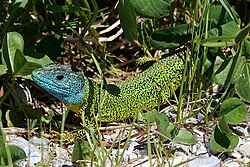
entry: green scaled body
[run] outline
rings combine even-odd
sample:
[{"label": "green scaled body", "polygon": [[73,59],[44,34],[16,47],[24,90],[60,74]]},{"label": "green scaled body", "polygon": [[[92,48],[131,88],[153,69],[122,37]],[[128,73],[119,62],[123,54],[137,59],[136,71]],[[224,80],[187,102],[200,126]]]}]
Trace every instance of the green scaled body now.
[{"label": "green scaled body", "polygon": [[160,104],[168,103],[166,102],[171,95],[172,91],[174,91],[181,85],[183,66],[184,68],[183,62],[181,58],[177,56],[170,56],[172,57],[165,58],[155,63],[145,71],[115,85],[109,84],[108,83],[107,88],[101,90],[98,85],[89,80],[88,81],[88,94],[82,100],[81,104],[71,106],[71,110],[80,114],[84,112],[86,116],[92,117],[91,114],[92,113],[98,114],[98,119],[102,122],[107,122],[124,121],[124,119],[130,118],[140,111],[145,110],[149,110],[154,108]]},{"label": "green scaled body", "polygon": [[99,120],[102,122],[107,122],[122,121],[125,119],[133,117],[137,113],[143,110],[150,110],[161,104],[167,103],[168,99],[175,90],[180,86],[182,79],[182,73],[184,66],[182,58],[176,55],[175,55],[162,59],[155,63],[146,70],[145,71],[115,85],[111,84],[106,85],[102,90],[99,85],[93,82],[84,76],[83,76],[81,72],[68,65],[61,65],[51,64],[35,70],[32,73],[33,80],[40,86],[63,102],[69,104],[71,110],[80,115],[84,115],[85,120],[91,121],[93,117],[93,114],[97,115]]}]

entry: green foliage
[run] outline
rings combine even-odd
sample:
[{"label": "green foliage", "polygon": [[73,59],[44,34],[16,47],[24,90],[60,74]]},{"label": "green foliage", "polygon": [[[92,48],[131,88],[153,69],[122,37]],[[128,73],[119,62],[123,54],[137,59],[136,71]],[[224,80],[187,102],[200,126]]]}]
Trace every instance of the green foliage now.
[{"label": "green foliage", "polygon": [[78,160],[82,160],[83,158],[83,152],[82,154],[83,151],[79,142],[76,141],[74,144],[74,149],[72,153],[72,161],[75,162]]},{"label": "green foliage", "polygon": [[[17,77],[22,77],[29,78],[28,75],[30,75],[33,70],[44,65],[53,62],[46,56],[39,59],[30,57],[23,54],[24,45],[24,41],[22,37],[19,33],[15,32],[10,32],[5,35],[2,45],[2,49],[1,60],[2,64],[1,66],[3,69],[2,75],[4,74],[5,79],[3,83],[4,88],[7,88],[7,90],[1,100],[0,104],[1,108],[4,104],[2,100],[13,97],[16,103],[7,106],[10,108],[6,112],[5,116],[8,126],[12,127],[13,126],[20,125],[24,118],[36,119],[40,119],[44,113],[41,109],[33,109],[24,105],[22,100],[23,97],[18,95],[18,90],[13,88],[17,84],[14,79]],[[12,148],[15,149],[17,148]]]},{"label": "green foliage", "polygon": [[239,138],[237,135],[233,134],[231,130],[229,129],[228,124],[238,124],[242,122],[247,116],[248,111],[245,105],[240,99],[236,98],[227,98],[223,103],[221,107],[220,115],[216,126],[214,131],[212,135],[211,142],[210,142],[213,149],[220,152],[233,150],[237,145],[239,140]]},{"label": "green foliage", "polygon": [[[247,35],[249,32],[248,26],[240,31],[239,26],[240,21],[239,17],[232,7],[230,7],[226,1],[223,1],[224,8],[220,6],[210,7],[210,26],[211,24],[210,36],[202,41],[203,46],[209,47],[209,53],[207,56],[207,61],[211,63],[207,63],[210,67],[206,67],[210,72],[207,71],[207,75],[209,72],[210,79],[219,84],[224,86],[228,92],[232,89],[229,85],[234,85],[237,93],[243,101],[248,101],[250,94],[247,90],[249,89],[249,75],[247,55],[245,47],[249,44],[244,45],[243,41],[247,41]],[[221,106],[221,111],[219,119],[213,134],[212,135],[211,144],[212,148],[218,151],[228,151],[232,150],[237,146],[238,140],[238,136],[232,133],[227,124],[238,124],[242,122],[246,117],[247,111],[245,104],[239,99],[234,98],[230,98],[225,100]],[[226,56],[222,51],[221,47],[229,47],[230,46],[234,46],[230,49],[231,51],[230,57]],[[211,69],[214,69],[211,73]],[[222,97],[221,101],[224,99]]]},{"label": "green foliage", "polygon": [[[195,140],[192,134],[178,125],[199,112],[200,111],[191,111],[197,106],[203,105],[201,111],[212,111],[207,113],[205,122],[208,126],[215,112],[220,111],[219,117],[211,138],[211,147],[218,151],[230,151],[236,147],[239,139],[229,128],[229,124],[240,124],[246,116],[245,102],[250,102],[250,67],[249,63],[250,57],[250,41],[249,37],[250,23],[244,22],[232,6],[225,0],[219,2],[197,1],[149,0],[119,0],[118,9],[119,17],[125,38],[130,41],[136,41],[143,53],[139,52],[138,56],[143,64],[149,60],[154,60],[154,55],[158,56],[159,50],[171,54],[181,49],[186,51],[186,68],[184,75],[185,81],[182,85],[179,93],[174,96],[177,106],[177,122],[170,122],[166,115],[158,112],[149,112],[148,121],[157,123],[158,131],[166,137],[159,138],[163,141],[169,141],[194,144]],[[91,37],[99,38],[98,30],[110,24],[97,25],[94,21],[105,20],[107,8],[105,2],[97,2],[102,7],[99,11],[93,1],[93,7],[86,1],[48,1],[16,0],[11,3],[0,1],[0,43],[2,47],[0,70],[0,75],[3,79],[4,95],[0,100],[0,108],[7,107],[5,116],[8,126],[17,126],[22,117],[17,118],[21,111],[22,115],[33,120],[32,127],[36,124],[37,120],[47,123],[53,120],[53,113],[43,116],[43,111],[39,109],[34,110],[24,106],[14,89],[16,77],[28,78],[32,70],[43,65],[50,63],[67,50],[71,50],[63,46],[65,43],[64,38],[84,38],[88,30]],[[103,79],[106,72],[102,72],[101,67],[117,66],[115,56],[107,56],[106,52],[118,42],[103,43],[92,41],[92,45],[95,50],[90,54],[92,49],[81,40],[78,48],[87,55],[83,59],[90,64],[96,63],[98,67],[90,66],[91,70],[97,68]],[[212,96],[207,90],[211,89],[211,85],[207,86],[203,77],[221,86],[225,89],[214,109],[208,104],[211,102],[199,103],[199,99],[208,99],[206,93]],[[78,145],[78,150],[74,150],[74,160],[83,158],[82,148]],[[130,58],[131,52],[123,53],[121,48],[118,56],[120,61],[120,55],[130,55],[121,57],[125,60]],[[15,104],[9,104],[4,101],[9,98],[14,98]],[[17,148],[7,147],[10,151]],[[1,162],[7,163],[6,159],[2,159]],[[185,114],[187,108],[191,110]],[[196,102],[189,104],[191,100]],[[15,157],[12,161],[16,161]]]},{"label": "green foliage", "polygon": [[240,31],[239,32],[235,38],[235,41],[237,44],[243,41],[243,40],[247,40],[244,38],[249,34],[250,30],[250,23]]},{"label": "green foliage", "polygon": [[235,89],[238,94],[242,100],[247,101],[245,102],[250,102],[250,93],[249,95],[250,87],[250,70],[249,72],[250,68],[250,64],[248,63],[246,63],[246,65],[245,63],[241,72],[241,74],[235,85]]},{"label": "green foliage", "polygon": [[165,133],[165,132],[169,125],[169,121],[165,114],[164,113],[160,113],[156,112],[154,116],[157,124],[158,131],[164,133]]},{"label": "green foliage", "polygon": [[126,0],[119,0],[119,7],[118,5],[119,16],[121,23],[122,28],[124,32],[125,37],[130,41],[136,40],[138,37],[137,33],[136,16],[137,14],[143,17],[150,18],[158,18],[162,17],[170,10],[171,2],[169,2],[162,0],[132,0],[134,1]]},{"label": "green foliage", "polygon": [[225,152],[233,150],[237,145],[239,140],[239,138],[238,136],[231,133],[228,133],[223,130],[220,126],[216,125],[216,126],[213,133],[211,137],[211,139],[210,143],[213,149],[220,152]]},{"label": "green foliage", "polygon": [[7,167],[8,163],[7,156],[5,149],[9,149],[10,151],[12,162],[14,163],[27,157],[26,156],[26,155],[24,151],[20,148],[16,146],[6,146],[9,148],[1,149],[0,149],[1,165],[6,165]]},{"label": "green foliage", "polygon": [[163,0],[132,0],[134,1],[130,1],[137,14],[143,17],[150,18],[158,18],[162,17],[167,13],[165,12],[169,12],[170,8],[170,3]]},{"label": "green foliage", "polygon": [[51,63],[51,60],[47,58],[47,56],[44,57],[37,63],[30,61],[28,61],[29,58],[23,54],[24,44],[23,38],[22,37],[19,33],[15,32],[9,32],[11,33],[7,33],[5,38],[4,39],[2,48],[3,50],[1,57],[3,65],[6,65],[7,67],[8,72],[14,75],[15,76],[25,76],[31,74],[32,71],[37,68],[42,66],[43,65]]},{"label": "green foliage", "polygon": [[120,21],[124,32],[125,37],[130,41],[137,39],[137,31],[136,18],[136,14],[134,8],[133,8],[131,3],[130,0],[119,0],[119,4],[118,8]]},{"label": "green foliage", "polygon": [[174,142],[178,142],[186,144],[195,144],[196,142],[196,141],[193,135],[188,130],[184,129],[180,129],[178,133],[173,139]]},{"label": "green foliage", "polygon": [[245,105],[240,99],[234,98],[227,98],[223,103],[221,107],[220,115],[219,119],[222,119],[223,116],[225,120],[228,124],[238,124],[242,122],[246,118],[248,111]]},{"label": "green foliage", "polygon": [[3,166],[12,166],[13,164],[14,163],[25,158],[26,158],[26,153],[20,148],[19,147],[6,144],[6,137],[2,129],[3,128],[2,123],[2,112],[0,109],[0,165]]},{"label": "green foliage", "polygon": [[0,65],[0,76],[6,73],[7,71],[7,65]]},{"label": "green foliage", "polygon": [[166,28],[159,30],[157,30],[153,32],[150,39],[150,43],[154,49],[168,49],[177,48],[181,46],[191,39],[190,25],[188,24],[182,24],[184,25],[180,25],[173,27]]},{"label": "green foliage", "polygon": [[74,141],[74,148],[72,154],[72,162],[75,162],[79,160],[93,159],[94,157],[94,150],[92,149],[91,148],[88,142],[86,141],[82,143],[80,143],[76,141],[75,143]]},{"label": "green foliage", "polygon": [[[54,59],[60,55],[63,50],[62,43],[63,45],[63,40],[61,36],[57,35],[49,35],[45,37],[35,46],[35,48],[38,53],[42,53],[48,56],[49,58]],[[56,46],[58,47],[55,47]]]},{"label": "green foliage", "polygon": [[171,123],[170,123],[168,118],[164,113],[160,113],[155,110],[151,110],[153,111],[148,112],[145,114],[144,115],[145,120],[149,121],[150,122],[156,122],[157,126],[157,130],[163,135],[160,139],[163,141],[165,141],[172,140],[172,141],[181,143],[186,144],[195,144],[195,139],[193,135],[188,131],[186,129],[180,128],[178,126]]}]

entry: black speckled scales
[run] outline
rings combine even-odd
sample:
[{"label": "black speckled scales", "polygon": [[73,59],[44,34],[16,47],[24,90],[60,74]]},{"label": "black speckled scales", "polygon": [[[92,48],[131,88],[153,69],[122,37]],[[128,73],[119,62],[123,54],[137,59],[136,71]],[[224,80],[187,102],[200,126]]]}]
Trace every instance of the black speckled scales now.
[{"label": "black speckled scales", "polygon": [[[86,116],[90,114],[87,113],[98,113],[99,117],[98,117],[101,122],[107,122],[122,121],[135,115],[139,111],[147,109],[151,109],[158,106],[160,96],[161,98],[161,104],[166,103],[168,98],[171,96],[171,91],[175,91],[181,85],[183,67],[184,67],[183,61],[180,57],[176,56],[172,56],[163,59],[155,63],[145,71],[115,85],[108,85],[108,88],[101,91],[98,86],[90,81],[89,82],[91,93],[87,93],[90,94],[84,98],[81,105],[73,106],[72,105],[71,109],[80,114],[84,111]],[[99,106],[100,102],[99,95],[102,97],[103,103],[101,110]]]}]

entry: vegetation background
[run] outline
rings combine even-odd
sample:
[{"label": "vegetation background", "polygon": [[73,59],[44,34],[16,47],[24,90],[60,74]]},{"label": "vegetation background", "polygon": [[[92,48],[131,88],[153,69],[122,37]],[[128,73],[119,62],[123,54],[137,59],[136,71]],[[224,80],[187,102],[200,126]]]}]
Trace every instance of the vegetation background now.
[{"label": "vegetation background", "polygon": [[[205,115],[201,127],[205,129],[210,129],[211,125],[215,125],[211,138],[211,146],[218,151],[229,151],[234,149],[237,145],[239,137],[228,127],[242,122],[247,117],[247,109],[245,104],[250,102],[250,40],[249,36],[250,4],[248,0],[229,1],[225,0],[132,0],[107,1],[84,0],[80,1],[74,0],[1,0],[0,5],[0,43],[1,63],[0,67],[1,87],[0,91],[1,135],[0,153],[2,164],[12,164],[23,156],[12,157],[17,148],[5,147],[4,127],[24,127],[47,132],[64,126],[64,121],[60,120],[51,109],[45,113],[44,109],[32,109],[36,103],[32,102],[32,97],[41,101],[45,100],[38,88],[29,79],[32,70],[52,62],[72,64],[81,68],[87,76],[100,82],[105,77],[110,83],[126,79],[139,70],[143,70],[159,59],[173,54],[184,53],[185,64],[184,79],[181,88],[173,97],[171,104],[177,107],[177,118],[172,124],[171,128],[162,123],[158,123],[158,130],[173,141],[193,144],[193,138],[187,129],[181,129],[188,118],[196,117],[199,112]],[[213,89],[215,84],[221,87],[217,90]],[[29,90],[39,92],[30,94]]]}]

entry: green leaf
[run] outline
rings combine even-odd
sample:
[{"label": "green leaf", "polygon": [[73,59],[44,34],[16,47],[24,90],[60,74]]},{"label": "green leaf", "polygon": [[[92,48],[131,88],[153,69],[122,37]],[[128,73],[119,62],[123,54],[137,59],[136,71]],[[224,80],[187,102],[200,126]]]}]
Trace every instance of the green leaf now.
[{"label": "green leaf", "polygon": [[175,137],[174,137],[173,141],[187,144],[195,144],[196,142],[196,141],[193,135],[192,134],[192,133],[185,129],[180,129],[178,135]]},{"label": "green leaf", "polygon": [[250,41],[246,39],[244,41],[244,51],[243,49],[245,57],[248,59],[250,59]]},{"label": "green leaf", "polygon": [[242,67],[245,62],[245,58],[244,57],[240,57],[237,61],[235,67],[233,68],[232,64],[233,64],[237,57],[235,56],[229,59],[226,59],[224,60],[218,56],[217,55],[214,65],[213,70],[214,76],[213,80],[217,83],[221,85],[226,85],[230,83],[231,81],[235,81],[240,75],[240,72]]},{"label": "green leaf", "polygon": [[243,41],[244,38],[249,34],[250,30],[250,23],[240,31],[235,38],[236,43],[238,43],[242,41]]},{"label": "green leaf", "polygon": [[30,62],[28,62],[22,52],[18,49],[17,49],[14,61],[14,73],[15,75],[24,76],[31,74],[32,71],[37,68],[41,67],[42,66],[36,63]]},{"label": "green leaf", "polygon": [[190,29],[188,24],[184,24],[174,27],[169,27],[164,29],[158,30],[153,32],[150,38],[150,43],[154,49],[159,49],[176,48],[184,44],[189,40],[191,39],[191,34],[189,30]]},{"label": "green leaf", "polygon": [[234,37],[230,37],[232,36],[229,37],[231,38],[226,41],[221,42],[217,41],[220,40],[224,38],[225,39],[224,37],[220,36],[218,36],[216,40],[215,37],[211,37],[204,40],[202,40],[203,47],[204,46],[209,47],[220,47],[231,46],[235,45]]},{"label": "green leaf", "polygon": [[140,15],[144,17],[151,18],[159,18],[165,16],[167,11],[169,11],[170,7],[170,4],[162,0],[132,0],[130,1],[136,12]]},{"label": "green leaf", "polygon": [[71,6],[67,5],[65,6],[61,6],[49,5],[47,8],[47,10],[55,13],[71,13],[83,11],[89,11],[90,13],[89,9],[80,7],[81,6]]},{"label": "green leaf", "polygon": [[12,74],[14,71],[14,61],[17,49],[19,49],[22,53],[24,46],[24,42],[22,37],[19,33],[15,32],[8,32],[4,39],[2,48],[3,48],[1,59],[2,59],[2,62],[5,66],[6,64],[8,69]]},{"label": "green leaf", "polygon": [[232,10],[233,10],[235,14],[236,20],[232,19],[232,18],[229,13],[229,12],[225,10],[226,9],[219,5],[215,5],[217,6],[213,6],[209,7],[209,20],[211,28],[211,29],[216,28],[217,28],[222,25],[232,21],[236,23],[235,24],[239,25],[240,19],[240,18],[235,11],[231,8],[229,9]]},{"label": "green leaf", "polygon": [[[6,114],[5,115],[6,120],[7,122],[7,126],[10,127],[14,127],[14,126],[11,120],[12,117],[10,116],[11,110],[7,110]],[[13,118],[17,118],[19,117],[15,117]],[[15,112],[14,111],[14,113],[15,113]]]},{"label": "green leaf", "polygon": [[243,70],[242,68],[241,74],[239,78],[236,82],[235,87],[235,89],[237,93],[240,97],[243,100],[247,102],[250,102],[250,63],[246,63],[245,65],[244,63]]},{"label": "green leaf", "polygon": [[47,123],[45,124],[49,124],[51,120],[50,118],[49,120],[49,117],[45,115],[41,117],[41,121]]},{"label": "green leaf", "polygon": [[[238,33],[240,29],[239,21],[240,20],[239,16],[235,16],[239,19],[235,21],[233,18],[232,18],[227,10],[221,6],[217,5],[218,6],[211,6],[209,9],[209,25],[211,28],[210,32],[210,36],[209,38],[202,41],[203,45],[209,47],[217,47],[232,46],[236,44],[235,41],[235,37],[237,33]],[[234,14],[237,15],[237,13]]]},{"label": "green leaf", "polygon": [[21,112],[20,111],[17,107],[11,107],[9,111],[8,109],[5,115],[8,126],[9,127],[16,127],[20,125],[25,118],[24,114]]},{"label": "green leaf", "polygon": [[0,76],[4,74],[6,74],[7,70],[7,65],[0,65]]},{"label": "green leaf", "polygon": [[26,154],[24,150],[16,146],[9,146],[11,154],[12,162],[14,163],[18,161],[26,158]]},{"label": "green leaf", "polygon": [[163,113],[161,113],[157,112],[154,116],[156,120],[157,126],[158,131],[161,133],[165,135],[166,129],[168,128],[169,124],[169,120],[167,116]]},{"label": "green leaf", "polygon": [[237,146],[239,139],[237,135],[231,134],[223,133],[218,126],[217,124],[215,128],[215,129],[212,135],[212,137],[210,143],[211,146],[213,150],[220,152],[229,151],[233,150]]},{"label": "green leaf", "polygon": [[228,98],[222,103],[221,108],[220,115],[219,119],[220,118],[224,117],[226,122],[230,124],[238,124],[242,122],[246,118],[248,110],[247,109],[245,105],[240,99],[236,98]]},{"label": "green leaf", "polygon": [[165,131],[164,135],[167,136],[167,137],[172,139],[173,138],[178,134],[179,130],[179,128],[177,126],[170,122],[169,125]]},{"label": "green leaf", "polygon": [[3,158],[5,164],[9,164],[8,163],[6,151],[6,149],[9,149],[10,151],[12,162],[14,163],[18,161],[26,158],[26,153],[20,148],[16,146],[6,146],[9,148],[1,149],[0,150],[0,157]]},{"label": "green leaf", "polygon": [[28,56],[25,56],[25,58],[26,58],[28,62],[36,63],[42,66],[53,63],[53,61],[46,55],[41,56],[43,57],[36,58]]},{"label": "green leaf", "polygon": [[12,1],[12,3],[7,6],[9,6],[8,11],[8,15],[7,20],[5,17],[5,20],[0,20],[3,22],[6,20],[8,21],[6,23],[1,25],[0,38],[2,39],[3,36],[9,31],[15,27],[14,23],[17,23],[19,18],[25,14],[27,13],[28,15],[28,10],[25,10],[25,9],[29,3],[29,0],[14,0],[16,1]]},{"label": "green leaf", "polygon": [[81,143],[80,143],[76,141],[74,143],[74,147],[72,155],[72,162],[74,162],[78,160],[93,159],[95,156],[94,151],[95,151],[97,150],[93,150],[90,146],[88,142],[89,141],[84,141]]},{"label": "green leaf", "polygon": [[135,41],[133,40],[137,39],[137,29],[136,18],[136,14],[134,9],[130,2],[130,0],[119,0],[118,11],[122,29],[123,29],[124,34],[127,40],[128,39],[130,41]]},{"label": "green leaf", "polygon": [[221,25],[217,25],[219,26],[210,30],[210,34],[211,36],[209,38],[202,40],[202,44],[205,46],[210,47],[219,47],[232,46],[236,44],[235,41],[235,36],[238,32],[239,30],[239,26],[236,22],[232,21],[225,23]]},{"label": "green leaf", "polygon": [[45,114],[44,113],[43,109],[39,108],[34,109],[30,108],[28,108],[25,110],[25,114],[26,114],[28,118],[33,119],[39,119],[40,121],[41,117]]},{"label": "green leaf", "polygon": [[231,21],[226,23],[222,25],[220,25],[220,27],[218,29],[218,35],[225,36],[230,36],[228,37],[233,36],[235,37],[235,35],[239,32],[240,28],[240,25],[233,21]]},{"label": "green leaf", "polygon": [[22,69],[20,68],[24,68],[23,67],[27,62],[27,61],[23,54],[21,50],[17,49],[15,54],[14,61],[14,74],[16,74]]},{"label": "green leaf", "polygon": [[218,126],[223,133],[231,134],[232,132],[228,125],[226,120],[224,116],[220,116],[222,117],[219,117],[218,122]]},{"label": "green leaf", "polygon": [[220,1],[223,6],[227,11],[227,12],[230,16],[232,19],[233,20],[239,25],[240,23],[239,17],[235,10],[234,10],[228,2],[227,0],[222,0]]},{"label": "green leaf", "polygon": [[159,112],[157,110],[153,109],[153,110],[148,111],[150,112],[146,112],[142,113],[142,116],[143,120],[148,121],[149,121],[149,123],[157,122],[156,121],[155,115]]},{"label": "green leaf", "polygon": [[41,120],[43,122],[47,123],[47,124],[51,122],[54,115],[54,112],[52,110],[48,110],[47,115],[42,115]]},{"label": "green leaf", "polygon": [[82,160],[83,156],[83,152],[80,144],[78,141],[75,141],[74,144],[74,146],[72,154],[72,160],[71,158],[72,162],[76,162],[78,160]]}]

